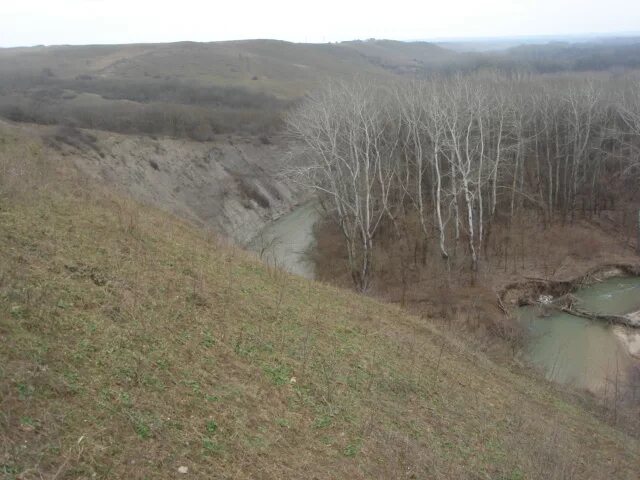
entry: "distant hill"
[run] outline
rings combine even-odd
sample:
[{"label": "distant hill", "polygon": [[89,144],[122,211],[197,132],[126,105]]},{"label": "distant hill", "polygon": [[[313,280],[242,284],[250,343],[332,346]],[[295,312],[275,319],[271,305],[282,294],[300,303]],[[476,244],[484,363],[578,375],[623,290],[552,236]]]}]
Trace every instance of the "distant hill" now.
[{"label": "distant hill", "polygon": [[440,69],[444,64],[456,62],[462,55],[428,42],[405,42],[389,40],[370,40],[368,41],[357,41],[343,42],[337,46],[355,50],[372,63],[395,73],[407,73],[431,69]]},{"label": "distant hill", "polygon": [[640,67],[640,37],[628,39],[624,42],[620,39],[603,42],[581,43],[553,42],[545,45],[523,45],[511,48],[506,53],[507,58],[514,64],[526,65],[530,69],[541,73],[564,71],[601,71],[616,68],[635,69]]},{"label": "distant hill", "polygon": [[638,43],[640,37],[640,33],[628,33],[626,34],[616,34],[552,35],[497,37],[450,39],[434,40],[430,42],[435,45],[458,52],[494,52],[507,50],[511,48],[528,45],[544,46],[556,43],[563,43],[577,45],[583,44],[614,45],[626,45]]},{"label": "distant hill", "polygon": [[330,79],[361,77],[380,79],[420,76],[434,72],[444,74],[491,69],[540,73],[571,71],[630,69],[640,68],[640,39],[626,38],[577,43],[518,44],[499,51],[470,52],[456,43],[446,44],[448,48],[424,41],[408,42],[376,39],[319,44],[295,43],[273,40],[255,40],[203,43],[187,42],[164,44],[61,46],[0,49],[0,116],[13,121],[44,124],[57,124],[125,133],[189,138],[201,141],[213,140],[217,134],[238,133],[260,136],[273,134],[281,129],[284,113],[308,92]]},{"label": "distant hill", "polygon": [[269,40],[248,40],[206,43],[187,42],[163,44],[64,46],[0,49],[0,70],[4,75],[25,76],[44,76],[63,79],[91,76],[101,79],[118,79],[124,81],[156,80],[189,82],[200,85],[239,86],[287,98],[300,96],[325,76],[384,75],[444,61],[456,57],[456,53],[426,42],[403,42],[383,40],[357,41],[332,44],[308,44]]},{"label": "distant hill", "polygon": [[210,140],[219,133],[269,134],[279,130],[284,111],[307,92],[331,78],[351,78],[358,75],[373,78],[391,78],[396,75],[438,68],[461,55],[425,42],[409,43],[379,40],[333,44],[305,44],[271,40],[248,40],[210,43],[189,42],[162,44],[64,46],[0,49],[0,115],[12,121],[91,128],[124,133],[187,137],[198,140]]}]

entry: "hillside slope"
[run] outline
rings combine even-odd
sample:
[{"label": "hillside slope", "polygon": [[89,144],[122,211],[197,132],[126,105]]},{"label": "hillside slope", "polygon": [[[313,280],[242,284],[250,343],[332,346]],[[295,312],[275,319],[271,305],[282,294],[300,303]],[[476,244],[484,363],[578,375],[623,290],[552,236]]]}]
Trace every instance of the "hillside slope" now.
[{"label": "hillside slope", "polygon": [[[0,470],[6,478],[328,478],[557,478],[638,478],[640,442],[607,425],[569,397],[561,396],[551,384],[507,370],[471,353],[417,318],[362,296],[265,268],[253,257],[182,221],[87,184],[50,174],[49,185],[35,193],[0,197]],[[46,150],[38,164],[46,164]]]},{"label": "hillside slope", "polygon": [[13,138],[30,137],[49,146],[48,159],[50,163],[70,163],[92,180],[129,195],[141,202],[151,205],[207,227],[241,244],[247,243],[267,224],[305,200],[300,188],[282,180],[281,173],[291,152],[297,148],[276,135],[265,141],[255,138],[232,136],[219,137],[216,141],[196,142],[185,139],[175,139],[119,134],[92,130],[13,124],[0,121],[0,139],[3,134]]},{"label": "hillside slope", "polygon": [[54,141],[79,169],[88,175],[139,200],[211,228],[241,244],[247,243],[269,222],[288,211],[302,199],[301,191],[279,178],[291,146],[276,137],[266,145],[256,139],[237,137],[226,137],[214,142],[195,142],[187,140],[163,139],[85,131],[79,134],[85,138],[95,138],[92,148],[68,137]]},{"label": "hillside slope", "polygon": [[426,42],[407,42],[377,41],[318,44],[295,43],[273,40],[247,40],[204,43],[186,42],[162,44],[63,46],[0,49],[0,65],[5,75],[32,76],[43,75],[50,78],[71,79],[84,75],[104,79],[117,79],[121,81],[151,81],[155,80],[192,82],[202,85],[242,86],[288,98],[301,96],[311,87],[328,77],[363,75],[386,76],[388,70],[424,64],[458,56],[453,52]]}]

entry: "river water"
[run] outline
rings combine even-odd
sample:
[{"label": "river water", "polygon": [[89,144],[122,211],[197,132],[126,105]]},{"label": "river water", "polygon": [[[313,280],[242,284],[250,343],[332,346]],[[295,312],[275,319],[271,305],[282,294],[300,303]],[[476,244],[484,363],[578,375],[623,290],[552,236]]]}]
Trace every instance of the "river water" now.
[{"label": "river water", "polygon": [[270,265],[275,265],[287,271],[310,279],[314,278],[314,265],[307,255],[314,242],[313,226],[320,217],[316,202],[309,202],[302,205],[268,225],[251,241],[248,248],[260,254],[262,260]]},{"label": "river water", "polygon": [[[531,335],[524,354],[530,362],[542,370],[548,379],[598,393],[618,378],[624,375],[638,360],[631,355],[632,346],[640,337],[640,330],[619,326],[611,326],[601,321],[580,318],[561,312],[554,312],[548,317],[541,317],[539,307],[522,307],[519,313],[519,319]],[[640,278],[612,278],[581,289],[574,294],[582,309],[596,313],[620,315],[640,310]]]}]

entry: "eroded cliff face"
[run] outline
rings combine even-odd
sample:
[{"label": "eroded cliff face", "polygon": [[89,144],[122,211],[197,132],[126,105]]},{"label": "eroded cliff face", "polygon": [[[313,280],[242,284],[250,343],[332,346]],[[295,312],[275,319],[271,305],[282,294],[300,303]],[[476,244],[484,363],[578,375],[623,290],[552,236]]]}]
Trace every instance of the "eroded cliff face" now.
[{"label": "eroded cliff face", "polygon": [[56,130],[44,135],[46,140],[63,155],[70,157],[76,166],[91,177],[129,193],[135,198],[212,228],[241,244],[247,243],[268,223],[290,210],[302,200],[301,191],[282,179],[281,173],[292,149],[283,138],[260,139],[225,136],[214,142],[195,142],[184,140],[123,135],[83,130]]}]

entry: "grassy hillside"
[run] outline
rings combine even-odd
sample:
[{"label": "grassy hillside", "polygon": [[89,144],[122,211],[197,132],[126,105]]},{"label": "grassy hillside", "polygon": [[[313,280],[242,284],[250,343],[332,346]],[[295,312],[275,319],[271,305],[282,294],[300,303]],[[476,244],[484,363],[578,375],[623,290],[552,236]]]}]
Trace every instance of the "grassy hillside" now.
[{"label": "grassy hillside", "polygon": [[24,76],[43,75],[49,78],[72,79],[82,75],[100,78],[113,78],[123,81],[159,80],[192,82],[200,85],[241,86],[287,98],[294,98],[302,95],[324,78],[345,75],[386,75],[385,67],[405,67],[458,56],[455,53],[425,42],[401,42],[383,41],[347,42],[336,44],[308,44],[269,40],[248,40],[207,43],[184,42],[180,43],[100,46],[65,46],[0,49],[0,64],[5,73]]},{"label": "grassy hillside", "polygon": [[362,296],[265,268],[248,254],[225,244],[214,235],[169,216],[100,190],[69,173],[48,172],[36,193],[17,195],[20,179],[31,182],[49,166],[47,151],[4,136],[1,143],[0,216],[0,474],[5,478],[319,478],[558,478],[638,478],[640,442],[605,424],[570,397],[560,395],[550,384],[496,365],[453,342],[420,319]]},{"label": "grassy hillside", "polygon": [[386,70],[401,74],[450,71],[462,68],[471,68],[475,63],[476,58],[468,54],[457,53],[447,48],[441,47],[432,43],[419,41],[413,42],[407,42],[388,40],[356,41],[344,42],[340,45],[357,51],[371,62],[382,67]]}]

